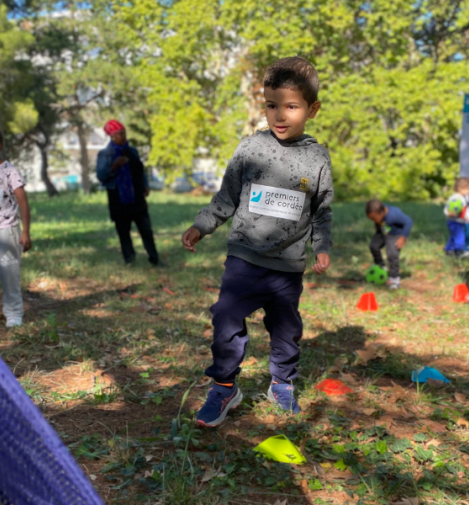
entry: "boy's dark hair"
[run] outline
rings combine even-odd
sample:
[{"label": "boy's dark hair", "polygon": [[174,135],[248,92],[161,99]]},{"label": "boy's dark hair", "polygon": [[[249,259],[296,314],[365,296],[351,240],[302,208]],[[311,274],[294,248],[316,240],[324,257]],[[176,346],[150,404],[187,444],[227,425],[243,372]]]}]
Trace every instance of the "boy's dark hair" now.
[{"label": "boy's dark hair", "polygon": [[366,215],[370,215],[372,213],[381,213],[385,211],[385,208],[384,203],[377,199],[371,199],[371,200],[367,202],[365,210],[366,211]]},{"label": "boy's dark hair", "polygon": [[469,188],[469,178],[463,177],[456,179],[454,189],[457,192],[463,189],[465,189]]},{"label": "boy's dark hair", "polygon": [[304,99],[310,105],[317,101],[319,88],[319,80],[317,71],[312,64],[305,59],[300,57],[289,57],[278,60],[267,69],[264,76],[264,88],[279,89],[293,89],[301,91]]}]

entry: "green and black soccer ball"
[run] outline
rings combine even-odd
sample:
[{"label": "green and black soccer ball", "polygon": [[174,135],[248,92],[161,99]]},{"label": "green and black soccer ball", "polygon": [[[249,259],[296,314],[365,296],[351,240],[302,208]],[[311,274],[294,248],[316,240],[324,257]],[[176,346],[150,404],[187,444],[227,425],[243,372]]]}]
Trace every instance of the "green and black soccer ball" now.
[{"label": "green and black soccer ball", "polygon": [[387,272],[385,269],[377,265],[374,265],[367,269],[366,274],[366,281],[373,284],[378,285],[382,285],[386,283],[388,277]]},{"label": "green and black soccer ball", "polygon": [[453,200],[455,201],[450,201],[448,204],[448,211],[453,214],[458,214],[458,215],[462,212],[463,208],[463,203],[459,200]]}]

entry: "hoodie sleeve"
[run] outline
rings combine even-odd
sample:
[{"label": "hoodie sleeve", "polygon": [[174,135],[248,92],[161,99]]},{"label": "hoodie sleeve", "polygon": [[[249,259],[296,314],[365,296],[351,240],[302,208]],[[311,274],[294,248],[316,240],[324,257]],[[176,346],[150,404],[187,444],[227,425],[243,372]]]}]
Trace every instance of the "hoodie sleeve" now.
[{"label": "hoodie sleeve", "polygon": [[312,210],[313,214],[312,225],[312,247],[315,255],[322,253],[329,254],[330,247],[332,246],[331,230],[332,222],[332,212],[330,205],[333,199],[334,193],[332,179],[330,155],[326,153],[326,161],[320,173],[318,187],[316,196],[312,201]]},{"label": "hoodie sleeve", "polygon": [[239,205],[240,195],[242,188],[242,180],[245,158],[244,147],[245,143],[242,141],[238,146],[231,159],[224,175],[220,191],[214,196],[209,206],[202,209],[195,219],[193,226],[199,230],[201,234],[201,238],[212,233],[221,225],[234,215]]}]

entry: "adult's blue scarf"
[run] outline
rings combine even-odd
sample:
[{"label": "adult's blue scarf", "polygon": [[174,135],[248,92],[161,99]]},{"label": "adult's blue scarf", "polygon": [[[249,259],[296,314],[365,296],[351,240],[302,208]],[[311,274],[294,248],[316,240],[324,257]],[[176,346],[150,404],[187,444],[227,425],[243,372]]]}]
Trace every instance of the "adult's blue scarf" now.
[{"label": "adult's blue scarf", "polygon": [[[118,169],[117,177],[116,182],[120,200],[122,204],[131,204],[135,202],[135,196],[132,177],[130,167],[128,163],[126,163]],[[128,142],[123,145],[118,145],[111,141],[111,144],[115,152],[114,160],[119,157],[124,155],[124,150],[129,148]]]}]

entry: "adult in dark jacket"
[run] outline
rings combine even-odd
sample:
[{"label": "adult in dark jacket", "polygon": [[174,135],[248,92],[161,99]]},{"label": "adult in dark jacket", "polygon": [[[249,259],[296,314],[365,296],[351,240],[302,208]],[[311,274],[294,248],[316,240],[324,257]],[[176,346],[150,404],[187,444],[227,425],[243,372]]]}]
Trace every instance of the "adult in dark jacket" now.
[{"label": "adult in dark jacket", "polygon": [[111,220],[115,222],[116,229],[119,237],[123,256],[126,264],[131,264],[135,258],[135,252],[130,234],[132,222],[135,223],[142,238],[143,244],[148,254],[150,263],[154,265],[158,265],[158,255],[154,240],[151,222],[145,197],[149,194],[148,180],[137,150],[128,144],[125,127],[117,121],[111,119],[104,127],[104,131],[110,136],[111,140],[107,147],[98,153],[97,164],[97,176],[99,180],[107,190],[110,214]]}]

